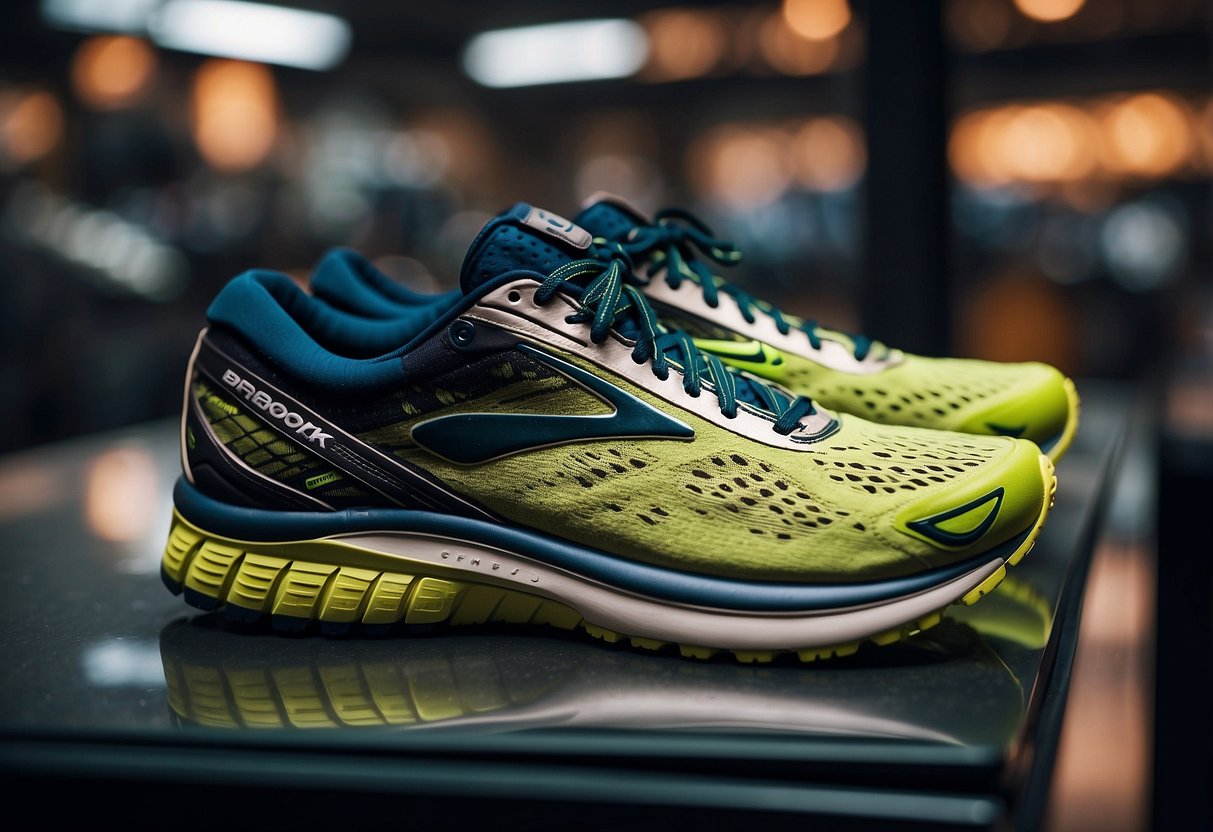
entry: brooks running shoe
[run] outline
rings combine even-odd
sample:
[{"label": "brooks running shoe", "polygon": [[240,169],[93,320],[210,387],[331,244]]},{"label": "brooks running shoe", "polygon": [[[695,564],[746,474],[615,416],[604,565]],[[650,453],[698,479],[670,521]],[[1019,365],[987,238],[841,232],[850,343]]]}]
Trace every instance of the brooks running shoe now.
[{"label": "brooks running shoe", "polygon": [[[619,197],[596,193],[574,221],[604,241],[620,241],[646,282],[643,291],[665,325],[691,333],[697,347],[736,367],[781,384],[824,405],[878,422],[986,435],[1008,435],[1032,440],[1056,461],[1069,449],[1079,421],[1079,400],[1074,383],[1053,367],[1040,363],[1005,363],[966,359],[929,358],[910,354],[862,336],[842,332],[787,314],[712,273],[713,266],[740,263],[742,253],[731,243],[715,238],[705,225],[687,212],[669,208],[650,220]],[[390,319],[448,307],[459,294],[423,295],[404,288],[352,253],[337,251],[319,266],[313,277],[313,292],[331,304],[364,317]]]},{"label": "brooks running shoe", "polygon": [[[700,351],[687,333],[663,329],[632,275],[628,256],[566,220],[522,203],[486,224],[465,255],[460,301],[415,316],[376,322],[339,312],[302,291],[284,274],[251,270],[228,283],[211,304],[188,368],[182,425],[183,475],[174,489],[175,513],[162,565],[165,584],[194,605],[293,631],[318,621],[322,631],[494,622],[545,623],[655,650],[673,643],[687,656],[706,657],[724,649],[749,662],[793,652],[805,660],[853,651],[865,638],[884,644],[938,622],[946,606],[977,601],[1032,547],[1053,502],[1053,464],[1031,442],[880,425],[830,411]],[[389,329],[398,340],[389,352],[378,347]]]}]

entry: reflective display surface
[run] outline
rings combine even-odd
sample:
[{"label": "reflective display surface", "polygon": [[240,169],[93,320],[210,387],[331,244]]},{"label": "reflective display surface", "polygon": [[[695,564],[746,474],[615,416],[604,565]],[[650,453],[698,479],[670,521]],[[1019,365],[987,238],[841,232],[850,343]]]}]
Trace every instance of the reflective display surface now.
[{"label": "reflective display surface", "polygon": [[349,640],[251,630],[188,607],[159,583],[159,559],[169,521],[171,486],[178,472],[176,424],[168,422],[11,456],[0,465],[3,610],[0,661],[7,670],[0,702],[0,728],[10,738],[82,736],[137,742],[271,746],[304,738],[312,747],[446,749],[461,753],[568,753],[677,759],[700,770],[739,771],[742,759],[816,767],[893,765],[881,778],[919,782],[940,771],[970,770],[977,779],[991,784],[1033,744],[1032,731],[1057,658],[1070,662],[1056,633],[1066,624],[1063,591],[1070,575],[1081,581],[1107,478],[1128,415],[1129,395],[1119,387],[1083,384],[1084,420],[1071,453],[1060,463],[1057,505],[1037,546],[992,595],[971,608],[953,608],[940,625],[888,648],[866,644],[852,657],[802,665],[789,661],[760,666],[648,653],[554,630],[490,626],[447,629],[423,636]]}]

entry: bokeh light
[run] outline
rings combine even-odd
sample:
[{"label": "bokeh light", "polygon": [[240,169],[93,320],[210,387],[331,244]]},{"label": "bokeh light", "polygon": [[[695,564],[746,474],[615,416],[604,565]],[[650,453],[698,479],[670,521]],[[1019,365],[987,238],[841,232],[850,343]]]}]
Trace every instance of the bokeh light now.
[{"label": "bokeh light", "polygon": [[1004,362],[1043,361],[1069,373],[1078,363],[1080,334],[1075,330],[1073,313],[1064,288],[1031,271],[1015,269],[980,284],[959,306],[957,320],[958,355]]},{"label": "bokeh light", "polygon": [[91,532],[103,540],[118,543],[132,543],[144,538],[159,521],[159,516],[149,508],[159,506],[163,492],[154,458],[145,448],[138,446],[112,448],[98,455],[90,462],[84,478],[84,509],[85,519]]},{"label": "bokeh light", "polygon": [[1191,123],[1183,105],[1175,96],[1155,93],[1141,93],[1114,104],[1104,112],[1101,120],[1104,133],[1107,165],[1116,172],[1141,177],[1160,177],[1175,172],[1185,163],[1193,147]]},{"label": "bokeh light", "polygon": [[854,120],[839,115],[813,119],[804,124],[794,135],[790,149],[791,167],[797,179],[812,191],[839,191],[854,185],[862,177],[866,163],[866,153],[862,131]]},{"label": "bokeh light", "polygon": [[1038,21],[1049,23],[1065,20],[1074,16],[1085,5],[1085,0],[1014,0],[1016,7],[1026,16]]},{"label": "bokeh light", "polygon": [[774,128],[754,128],[726,125],[710,131],[693,146],[689,155],[689,178],[698,184],[701,192],[737,211],[764,206],[776,200],[792,182],[784,159],[789,136]]},{"label": "bokeh light", "polygon": [[847,0],[783,0],[782,14],[791,30],[801,37],[810,40],[824,40],[832,38],[839,34],[851,22],[851,12]]},{"label": "bokeh light", "polygon": [[680,8],[656,11],[642,17],[640,21],[645,28],[649,41],[649,58],[643,76],[651,80],[668,81],[699,77],[712,71],[721,61],[725,54],[729,39],[725,21],[717,14],[707,11]]},{"label": "bokeh light", "polygon": [[838,39],[806,40],[791,29],[783,16],[779,14],[771,14],[762,24],[758,33],[760,54],[770,67],[781,73],[789,75],[809,75],[823,73],[835,66],[841,46]]},{"label": "bokeh light", "polygon": [[72,83],[77,96],[87,106],[97,109],[117,109],[130,106],[138,102],[148,89],[156,67],[156,54],[146,41],[137,38],[124,36],[96,36],[83,41],[74,55],[71,70]]},{"label": "bokeh light", "polygon": [[192,105],[194,139],[200,153],[208,164],[220,171],[237,172],[252,168],[264,161],[273,147],[277,134],[278,110],[277,90],[272,73],[264,65],[228,60],[209,60],[199,68],[194,81]]},{"label": "bokeh light", "polygon": [[57,99],[47,91],[0,93],[0,158],[13,165],[19,166],[33,162],[44,157],[57,147],[62,137],[64,124],[63,111]]}]

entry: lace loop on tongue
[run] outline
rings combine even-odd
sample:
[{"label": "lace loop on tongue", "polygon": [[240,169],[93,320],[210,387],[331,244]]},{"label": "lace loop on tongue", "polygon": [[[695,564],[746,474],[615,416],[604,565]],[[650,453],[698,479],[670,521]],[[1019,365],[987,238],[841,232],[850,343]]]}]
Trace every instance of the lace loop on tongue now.
[{"label": "lace loop on tongue", "polygon": [[[695,258],[695,251],[719,265],[730,266],[741,261],[742,255],[738,247],[731,242],[714,237],[709,227],[688,211],[672,208],[657,212],[652,225],[637,225],[623,244],[624,250],[639,262],[646,258],[651,262],[645,273],[651,278],[664,264],[666,268],[665,281],[674,290],[686,279],[698,284],[708,305],[714,308],[719,305],[719,295],[723,293],[733,298],[746,322],[754,324],[756,309],[772,318],[779,332],[786,335],[794,325],[777,308],[756,298],[741,288],[723,281],[718,281],[704,262]],[[821,349],[822,343],[819,324],[814,320],[796,321],[796,327],[806,334],[813,349]],[[856,360],[863,361],[876,342],[866,336],[848,333]]]},{"label": "lace loop on tongue", "polygon": [[[716,356],[700,352],[688,334],[680,330],[667,331],[659,322],[656,314],[639,289],[628,280],[633,280],[631,258],[622,246],[615,244],[609,248],[601,247],[594,251],[595,257],[574,260],[555,269],[536,290],[534,302],[544,305],[569,281],[593,275],[580,293],[581,310],[565,318],[570,323],[591,323],[591,341],[600,343],[607,338],[616,321],[631,310],[637,324],[632,359],[638,363],[650,362],[654,374],[663,380],[669,377],[670,353],[681,356],[684,391],[695,398],[700,394],[705,373],[718,399],[721,412],[727,418],[735,418],[738,410],[737,374]],[[759,380],[746,379],[777,419],[772,428],[785,436],[799,427],[799,420],[816,412],[811,400],[802,396],[791,398]]]}]

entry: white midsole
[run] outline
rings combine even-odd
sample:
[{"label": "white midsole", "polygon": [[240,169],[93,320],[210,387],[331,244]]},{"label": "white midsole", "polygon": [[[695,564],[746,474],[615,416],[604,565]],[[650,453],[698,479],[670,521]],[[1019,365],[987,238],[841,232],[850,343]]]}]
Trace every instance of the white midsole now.
[{"label": "white midsole", "polygon": [[508,551],[466,541],[408,533],[379,532],[344,535],[333,539],[362,549],[438,567],[434,574],[480,583],[492,584],[544,597],[571,607],[590,624],[632,636],[739,651],[792,650],[852,643],[924,618],[957,601],[1004,565],[999,556],[961,576],[926,590],[878,604],[803,612],[761,612],[693,606],[633,593]]}]

